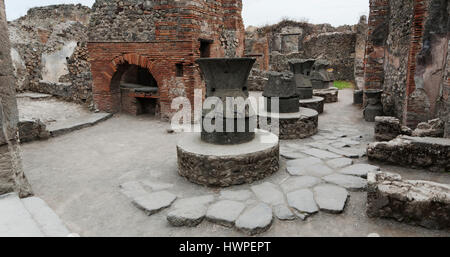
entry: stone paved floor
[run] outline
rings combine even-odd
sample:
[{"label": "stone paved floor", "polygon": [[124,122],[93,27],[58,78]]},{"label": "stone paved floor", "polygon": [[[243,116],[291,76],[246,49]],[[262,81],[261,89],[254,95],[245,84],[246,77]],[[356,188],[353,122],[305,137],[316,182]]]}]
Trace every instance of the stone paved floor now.
[{"label": "stone paved floor", "polygon": [[[46,141],[27,144],[22,147],[25,170],[38,196],[46,200],[72,231],[84,236],[241,236],[250,233],[262,232],[261,236],[366,236],[371,233],[377,233],[383,236],[450,236],[449,231],[434,231],[398,223],[392,220],[370,219],[365,215],[366,193],[364,193],[366,168],[397,172],[407,179],[424,179],[450,184],[450,175],[433,173],[377,164],[367,167],[367,159],[360,156],[364,153],[365,145],[373,140],[373,124],[362,121],[361,112],[357,107],[351,105],[352,95],[351,90],[343,90],[340,96],[340,102],[326,105],[324,114],[319,117],[320,133],[312,138],[281,142],[282,162],[279,172],[271,177],[251,185],[236,186],[225,190],[207,188],[191,184],[177,174],[176,152],[175,145],[181,134],[166,134],[168,124],[145,117],[134,117],[119,115],[97,126]],[[175,225],[196,225],[205,213],[208,219],[195,227],[175,227],[169,224],[168,219]],[[271,225],[272,211],[282,220],[274,218]],[[241,229],[229,228],[234,223]],[[146,213],[154,213],[150,218]]]}]

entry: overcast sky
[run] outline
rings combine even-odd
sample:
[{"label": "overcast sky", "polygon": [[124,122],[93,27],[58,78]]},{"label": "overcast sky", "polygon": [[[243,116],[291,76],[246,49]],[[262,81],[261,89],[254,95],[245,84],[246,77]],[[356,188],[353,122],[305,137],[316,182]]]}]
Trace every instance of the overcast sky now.
[{"label": "overcast sky", "polygon": [[[359,20],[359,16],[368,14],[369,10],[369,0],[243,0],[244,5],[243,16],[246,27],[250,25],[258,26],[275,23],[286,17],[297,20],[305,20],[311,23],[329,23],[335,26],[347,24],[356,24]],[[5,0],[7,16],[9,20],[13,20],[25,15],[28,9],[32,7],[68,3],[80,3],[91,7],[95,0]]]}]

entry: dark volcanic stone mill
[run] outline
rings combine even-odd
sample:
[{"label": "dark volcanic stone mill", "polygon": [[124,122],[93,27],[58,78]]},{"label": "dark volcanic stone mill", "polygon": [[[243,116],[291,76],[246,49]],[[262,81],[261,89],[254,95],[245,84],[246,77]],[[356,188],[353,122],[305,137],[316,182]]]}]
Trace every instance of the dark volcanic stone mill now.
[{"label": "dark volcanic stone mill", "polygon": [[294,77],[297,87],[297,92],[301,99],[309,99],[313,97],[313,88],[311,78],[312,69],[314,65],[315,61],[314,59],[293,59],[288,62],[294,75]]},{"label": "dark volcanic stone mill", "polygon": [[[203,141],[210,143],[223,145],[244,143],[253,140],[255,136],[256,121],[257,117],[253,110],[248,105],[241,109],[236,105],[230,104],[231,98],[235,99],[240,98],[247,101],[249,94],[247,84],[247,80],[252,67],[256,59],[252,58],[201,58],[196,61],[199,65],[206,83],[206,99],[214,97],[222,103],[222,110],[215,109],[215,105],[210,108],[203,108],[202,119],[202,130],[201,137]],[[205,119],[207,124],[214,124],[217,129],[213,131],[206,129],[204,125]]]},{"label": "dark volcanic stone mill", "polygon": [[[279,170],[279,139],[275,134],[265,131],[256,129],[257,121],[257,113],[252,110],[250,104],[244,104],[249,96],[247,85],[247,79],[255,60],[254,58],[201,58],[196,61],[199,65],[206,83],[206,96],[202,118],[202,133],[186,133],[182,139],[178,142],[177,147],[179,174],[194,183],[208,186],[223,187],[248,183],[263,179]],[[217,108],[217,100],[221,100],[222,109]],[[241,105],[235,103],[240,101],[235,98],[240,98]]]}]

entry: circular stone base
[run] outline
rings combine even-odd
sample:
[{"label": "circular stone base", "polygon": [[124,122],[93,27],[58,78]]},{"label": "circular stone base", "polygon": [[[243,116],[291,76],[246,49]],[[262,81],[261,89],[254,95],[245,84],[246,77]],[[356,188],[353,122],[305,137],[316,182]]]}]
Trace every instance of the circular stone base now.
[{"label": "circular stone base", "polygon": [[279,170],[279,141],[277,136],[266,131],[261,130],[257,130],[255,134],[255,139],[251,142],[235,145],[218,145],[206,143],[202,141],[199,133],[187,133],[177,146],[179,174],[194,183],[202,185],[220,187],[225,187],[247,183],[251,183],[271,175]]},{"label": "circular stone base", "polygon": [[313,98],[309,99],[300,100],[300,106],[306,108],[312,109],[317,111],[319,114],[323,113],[324,109],[324,98],[322,97],[313,96]]},{"label": "circular stone base", "polygon": [[338,99],[339,89],[334,87],[330,87],[332,88],[324,89],[315,89],[313,92],[314,96],[323,97],[325,103],[331,103],[338,102]]},{"label": "circular stone base", "polygon": [[[279,124],[279,138],[284,140],[301,139],[307,138],[317,134],[318,130],[318,117],[319,113],[313,109],[305,108],[300,108],[300,111],[296,113],[284,113],[278,114]],[[268,118],[268,123],[270,126],[272,118],[277,118],[274,113],[260,112],[259,115],[259,119],[264,118]],[[260,119],[259,127],[262,129],[270,130],[262,124]]]}]

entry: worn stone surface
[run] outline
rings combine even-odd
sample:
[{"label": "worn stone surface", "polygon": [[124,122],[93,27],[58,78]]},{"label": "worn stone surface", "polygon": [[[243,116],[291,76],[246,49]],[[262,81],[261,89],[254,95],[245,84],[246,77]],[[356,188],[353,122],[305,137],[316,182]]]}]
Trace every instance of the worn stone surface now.
[{"label": "worn stone surface", "polygon": [[303,152],[314,157],[322,159],[332,159],[341,157],[341,156],[330,152],[317,149],[310,149],[303,151]]},{"label": "worn stone surface", "polygon": [[366,189],[367,185],[367,183],[366,179],[363,179],[359,177],[348,175],[337,174],[334,174],[321,178],[325,181],[329,183],[335,184],[339,186],[341,186],[349,190],[357,191]]},{"label": "worn stone surface", "polygon": [[31,186],[29,184],[22,169],[22,165],[18,145],[18,115],[17,102],[15,97],[14,82],[12,75],[12,65],[10,51],[10,42],[6,35],[8,35],[8,31],[5,10],[4,1],[0,1],[0,72],[0,161],[0,195],[12,192],[17,192],[21,198],[32,194]]},{"label": "worn stone surface", "polygon": [[321,97],[324,98],[324,102],[327,103],[333,103],[338,102],[339,91],[337,88],[333,87],[326,89],[316,89],[313,91],[313,95],[317,97]]},{"label": "worn stone surface", "polygon": [[209,207],[207,211],[206,218],[210,221],[221,225],[230,227],[234,225],[236,221],[245,208],[245,204],[239,202],[227,200],[223,200],[213,204]]},{"label": "worn stone surface", "polygon": [[259,200],[265,203],[272,205],[277,205],[282,204],[286,201],[284,201],[284,196],[283,194],[276,185],[275,185],[271,183],[267,182],[260,185],[252,186],[251,189],[255,194]]},{"label": "worn stone surface", "polygon": [[423,137],[444,137],[444,133],[445,125],[444,121],[438,118],[439,119],[434,119],[427,122],[419,123],[416,129],[412,132],[412,136]]},{"label": "worn stone surface", "polygon": [[185,199],[181,199],[177,201],[173,204],[173,209],[168,213],[167,218],[168,222],[173,226],[178,227],[185,226],[190,227],[194,227],[200,224],[204,220],[209,204],[214,201],[214,195],[206,195],[208,196],[194,197]]},{"label": "worn stone surface", "polygon": [[36,140],[42,140],[47,139],[50,137],[50,133],[46,130],[46,125],[39,120],[20,120],[18,125],[19,129],[19,134],[20,142],[30,142]]},{"label": "worn stone surface", "polygon": [[347,175],[351,175],[360,177],[367,178],[367,174],[370,172],[380,171],[379,170],[381,169],[377,166],[366,164],[357,164],[341,169],[339,172],[339,173]]},{"label": "worn stone surface", "polygon": [[332,168],[337,169],[352,165],[353,164],[353,160],[348,158],[338,158],[336,159],[330,160],[325,163]]},{"label": "worn stone surface", "polygon": [[[210,186],[228,187],[234,185],[249,183],[259,180],[271,175],[279,170],[279,148],[278,139],[275,135],[264,132],[257,132],[256,137],[252,142],[244,144],[227,146],[208,144],[200,140],[200,135],[193,133],[186,133],[185,138],[179,142],[177,149],[178,159],[179,174],[194,183]],[[260,143],[263,136],[268,136],[266,143]],[[212,174],[211,170],[215,170]]]},{"label": "worn stone surface", "polygon": [[307,167],[314,165],[323,163],[323,161],[317,158],[313,157],[309,157],[307,158],[292,160],[287,162],[287,169],[288,173],[294,176],[297,175],[302,175],[305,171]]},{"label": "worn stone surface", "polygon": [[277,125],[279,129],[278,133],[281,140],[285,140],[302,139],[310,137],[318,133],[318,112],[314,110],[306,108],[301,108],[298,113],[284,114],[280,114],[278,117],[273,114],[263,112],[259,113],[259,117],[267,120],[268,121],[263,123],[260,121],[259,125],[261,129],[270,130],[271,126]]},{"label": "worn stone surface", "polygon": [[450,172],[450,162],[448,161],[450,158],[450,139],[438,138],[401,136],[391,141],[374,143],[373,143],[368,146],[367,153],[369,160],[386,162],[398,165],[402,165],[410,167],[424,168],[434,171]]},{"label": "worn stone surface", "polygon": [[243,212],[241,216],[236,220],[235,224],[236,228],[248,234],[253,235],[258,234],[264,232],[268,230],[272,224],[273,219],[272,208],[266,204],[261,203]]},{"label": "worn stone surface", "polygon": [[149,216],[154,214],[168,207],[176,200],[177,196],[169,192],[165,191],[156,192],[145,194],[132,199],[133,204],[137,207],[145,212]]},{"label": "worn stone surface", "polygon": [[298,177],[292,177],[282,183],[280,186],[286,194],[287,193],[288,193],[296,190],[308,188],[312,187],[320,183],[321,181],[319,178],[310,176],[302,176]]},{"label": "worn stone surface", "polygon": [[315,110],[320,114],[322,114],[324,111],[324,105],[325,99],[321,97],[313,96],[313,98],[311,99],[304,99],[300,100],[300,106],[304,108],[307,108]]},{"label": "worn stone surface", "polygon": [[378,141],[389,141],[396,138],[397,136],[402,135],[411,135],[412,131],[408,128],[406,127],[401,125],[400,120],[394,117],[386,116],[379,116],[375,118],[375,139]]},{"label": "worn stone surface", "polygon": [[315,199],[321,211],[324,211],[332,213],[342,213],[345,207],[347,200],[349,196],[348,191],[343,188],[337,186],[331,185],[321,185],[314,188],[314,193]]},{"label": "worn stone surface", "polygon": [[301,213],[307,215],[317,213],[319,210],[316,203],[314,199],[314,196],[312,191],[308,189],[302,189],[287,194],[287,199],[289,206],[295,209]]},{"label": "worn stone surface", "polygon": [[227,190],[222,190],[220,193],[220,199],[232,200],[237,201],[245,201],[253,197],[253,195],[251,191],[249,190],[239,190],[235,191]]},{"label": "worn stone surface", "polygon": [[389,173],[379,173],[377,174],[371,173],[368,178],[367,215],[371,217],[392,218],[398,221],[419,225],[432,229],[446,229],[450,228],[450,186],[447,184],[441,184],[428,181],[424,181],[402,180],[400,175]]},{"label": "worn stone surface", "polygon": [[282,205],[278,205],[272,208],[276,217],[280,220],[295,220],[297,216],[291,211],[287,205],[283,204]]}]

